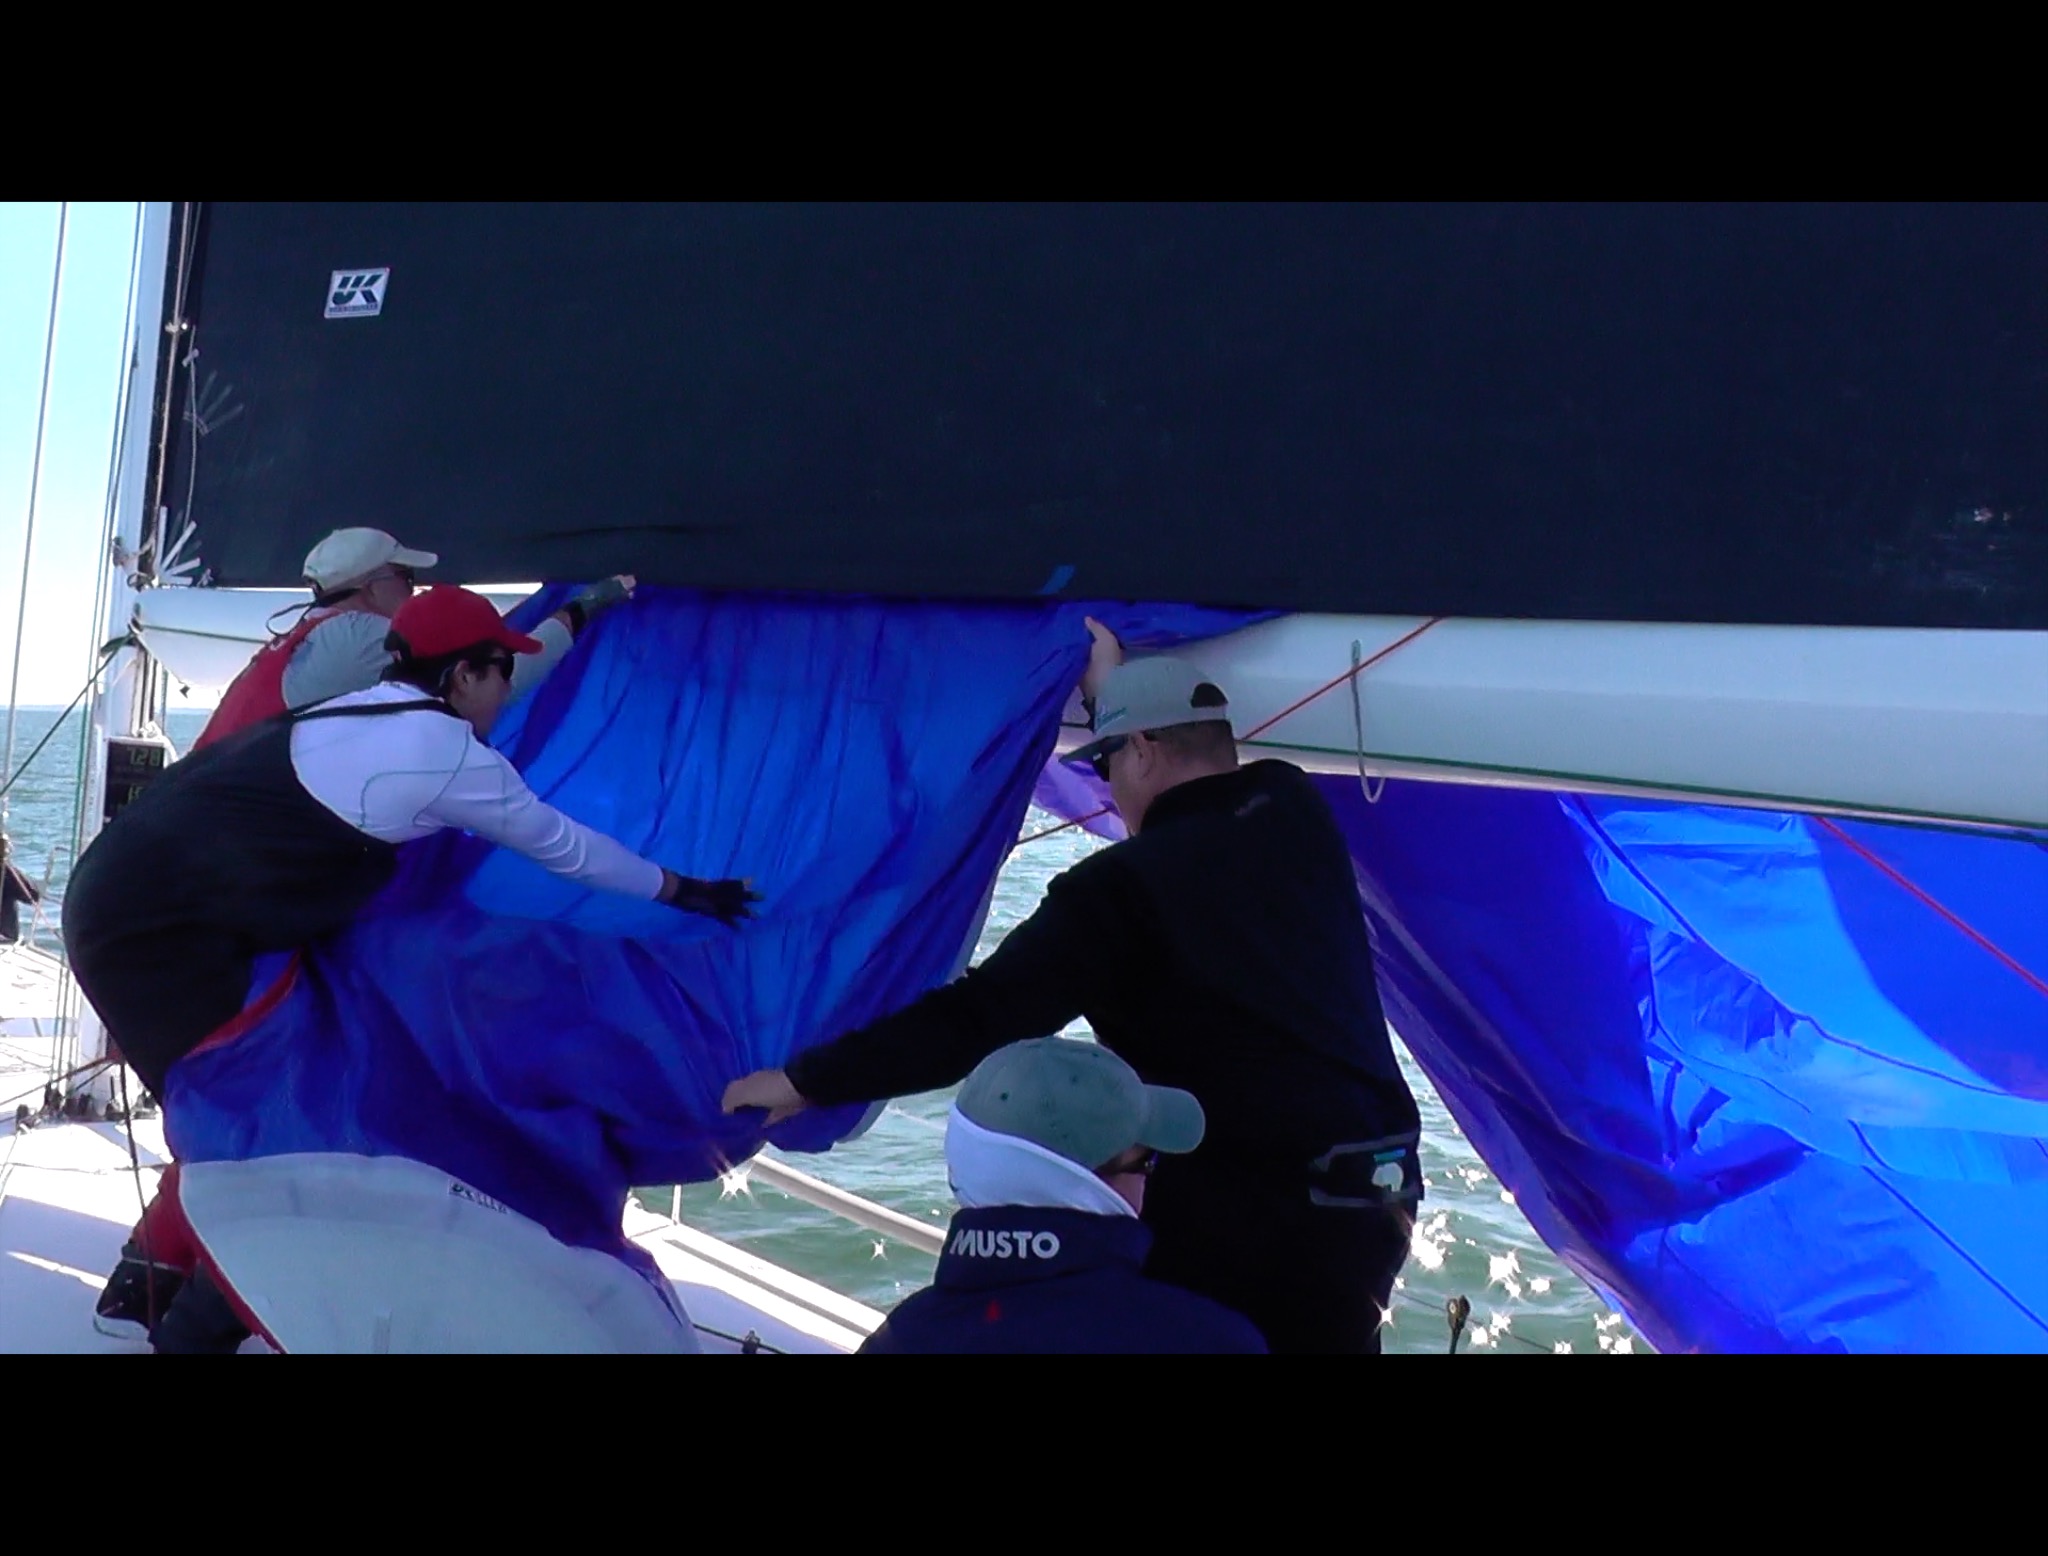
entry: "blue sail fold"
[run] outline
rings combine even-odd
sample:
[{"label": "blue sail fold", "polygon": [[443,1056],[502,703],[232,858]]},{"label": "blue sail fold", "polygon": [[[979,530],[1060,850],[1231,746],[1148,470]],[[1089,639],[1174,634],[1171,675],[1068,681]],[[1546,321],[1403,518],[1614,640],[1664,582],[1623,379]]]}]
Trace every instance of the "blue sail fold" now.
[{"label": "blue sail fold", "polygon": [[[2048,1350],[2048,1047],[2048,842],[1723,808],[1396,781],[1369,802],[1354,777],[1319,778],[1351,846],[1391,1024],[1542,1238],[1665,1351]],[[310,951],[289,997],[245,1036],[175,1068],[166,1115],[173,1149],[192,1162],[328,1150],[419,1158],[536,1219],[565,1242],[621,1254],[620,1213],[629,1185],[701,1181],[758,1148],[759,1130],[717,1110],[725,1083],[894,1008],[955,974],[979,936],[993,881],[1033,801],[1109,840],[1122,831],[1093,775],[1049,760],[1096,614],[1141,652],[1230,630],[1260,618],[1172,607],[890,604],[644,590],[632,607],[608,614],[494,738],[547,801],[685,874],[751,876],[766,898],[761,919],[736,930],[577,888],[473,838],[444,836],[406,847],[400,875],[353,929]],[[777,1126],[778,1146],[822,1150],[861,1127],[863,1109],[827,1109]],[[557,587],[514,614],[529,625],[560,601]],[[270,959],[251,996],[286,963]]]},{"label": "blue sail fold", "polygon": [[[1352,775],[1317,778],[1351,846],[1390,1021],[1465,1133],[1551,1249],[1620,1308],[1659,1351],[2048,1351],[2048,1158],[2048,840],[1678,804],[1393,780],[1370,802]],[[1069,818],[1090,814],[1106,797],[1093,777],[1066,769],[1041,781],[1038,798]]]},{"label": "blue sail fold", "polygon": [[[1257,619],[1227,612],[1069,603],[966,607],[726,597],[644,588],[631,606],[605,614],[537,692],[510,711],[493,738],[544,801],[686,875],[750,877],[765,899],[759,919],[734,930],[660,906],[582,889],[475,838],[445,834],[404,847],[399,875],[351,929],[308,951],[289,997],[242,1038],[179,1063],[165,1099],[170,1145],[186,1161],[233,1160],[310,1151],[409,1156],[444,1170],[532,1218],[570,1245],[621,1249],[620,1215],[630,1185],[705,1181],[761,1145],[759,1128],[718,1111],[727,1082],[898,1007],[957,973],[981,932],[993,881],[1016,838],[1086,657],[1091,610],[1138,648],[1212,634]],[[857,1127],[864,1109],[812,1111],[775,1129],[778,1146],[822,1150]],[[541,620],[567,592],[555,587],[513,613],[522,626]],[[258,968],[252,999],[287,965],[280,955]]]}]

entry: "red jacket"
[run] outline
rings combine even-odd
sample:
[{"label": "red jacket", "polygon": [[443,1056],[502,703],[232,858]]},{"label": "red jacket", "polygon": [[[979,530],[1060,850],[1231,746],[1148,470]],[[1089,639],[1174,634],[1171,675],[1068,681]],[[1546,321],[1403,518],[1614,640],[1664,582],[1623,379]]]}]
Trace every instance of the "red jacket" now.
[{"label": "red jacket", "polygon": [[252,725],[286,712],[282,678],[293,654],[314,628],[335,616],[336,611],[309,611],[293,628],[261,648],[224,693],[214,713],[192,747],[194,752]]}]

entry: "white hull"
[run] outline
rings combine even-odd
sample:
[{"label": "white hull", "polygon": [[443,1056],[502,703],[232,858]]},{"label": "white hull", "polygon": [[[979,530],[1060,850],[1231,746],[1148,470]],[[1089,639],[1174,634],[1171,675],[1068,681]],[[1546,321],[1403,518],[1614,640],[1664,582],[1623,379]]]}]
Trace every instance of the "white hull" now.
[{"label": "white hull", "polygon": [[[685,1324],[665,1324],[650,1289],[613,1260],[568,1250],[516,1216],[448,1196],[446,1175],[406,1162],[357,1163],[354,1186],[340,1173],[273,1161],[188,1169],[183,1199],[193,1224],[258,1313],[290,1350],[310,1352],[739,1352],[750,1334],[769,1352],[844,1354],[856,1349],[883,1314],[689,1227],[628,1204],[622,1230],[660,1265]],[[94,1328],[94,1304],[167,1160],[159,1120],[134,1125],[134,1161],[121,1125],[62,1119],[17,1132],[12,1122],[16,1101],[38,1106],[58,1027],[59,963],[33,946],[0,947],[0,1221],[0,1354],[147,1352],[142,1341],[109,1337]],[[242,1351],[265,1355],[265,1343],[252,1338]]]}]

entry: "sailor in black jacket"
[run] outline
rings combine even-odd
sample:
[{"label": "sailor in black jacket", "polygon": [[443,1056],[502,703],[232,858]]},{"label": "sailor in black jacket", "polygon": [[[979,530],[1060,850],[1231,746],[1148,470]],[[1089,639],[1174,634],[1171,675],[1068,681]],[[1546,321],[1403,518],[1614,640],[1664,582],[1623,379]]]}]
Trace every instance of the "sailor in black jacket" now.
[{"label": "sailor in black jacket", "polygon": [[1304,772],[1275,760],[1239,767],[1224,694],[1184,661],[1159,657],[1100,670],[1095,742],[1083,752],[1104,776],[1131,835],[1055,878],[1042,905],[977,968],[892,1015],[798,1055],[784,1071],[758,1071],[726,1089],[724,1108],[767,1107],[771,1124],[805,1106],[859,1103],[947,1087],[1005,1043],[1058,1030],[1079,1016],[1149,1083],[1186,1089],[1202,1102],[1209,1128],[1196,1152],[1163,1160],[1148,1189],[1143,1218],[1155,1235],[1146,1273],[1206,1295],[1252,1318],[1273,1352],[1374,1353],[1421,1194],[1417,1109],[1392,1051],[1348,849],[1327,806]]}]

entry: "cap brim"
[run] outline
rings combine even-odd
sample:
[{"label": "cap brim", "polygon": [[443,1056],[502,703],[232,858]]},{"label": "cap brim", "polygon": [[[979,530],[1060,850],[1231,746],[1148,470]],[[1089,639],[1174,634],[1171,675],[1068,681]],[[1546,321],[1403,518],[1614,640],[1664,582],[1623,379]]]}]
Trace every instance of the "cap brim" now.
[{"label": "cap brim", "polygon": [[1081,762],[1090,762],[1108,746],[1123,737],[1113,734],[1092,741],[1065,756],[1061,760],[1068,763]]},{"label": "cap brim", "polygon": [[1197,1099],[1189,1092],[1175,1088],[1146,1085],[1147,1115],[1138,1144],[1169,1154],[1183,1154],[1193,1151],[1200,1144],[1206,1129],[1205,1115]]},{"label": "cap brim", "polygon": [[385,565],[393,565],[419,569],[429,569],[438,565],[439,558],[436,554],[401,547],[394,552]]},{"label": "cap brim", "polygon": [[1133,732],[1143,732],[1215,722],[1231,725],[1228,709],[1203,709],[1190,716],[1173,716],[1154,721],[1137,721],[1133,729],[1117,731],[1101,736],[1061,758],[1063,762],[1083,762],[1090,761],[1108,747],[1126,738]]},{"label": "cap brim", "polygon": [[545,645],[535,638],[507,630],[499,639],[500,644],[518,654],[537,654],[544,650]]}]

